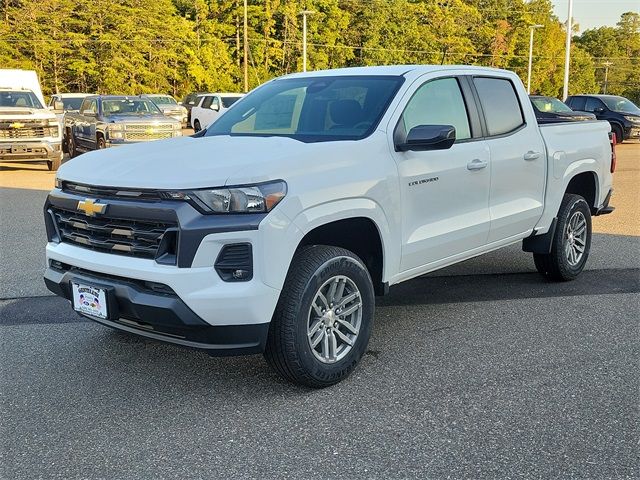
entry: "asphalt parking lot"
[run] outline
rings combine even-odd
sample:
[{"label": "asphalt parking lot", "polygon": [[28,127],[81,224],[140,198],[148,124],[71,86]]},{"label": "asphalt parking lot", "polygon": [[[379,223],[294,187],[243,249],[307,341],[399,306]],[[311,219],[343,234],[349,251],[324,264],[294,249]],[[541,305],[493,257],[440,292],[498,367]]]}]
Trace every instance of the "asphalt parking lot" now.
[{"label": "asphalt parking lot", "polygon": [[279,478],[638,478],[640,474],[640,346],[640,144],[619,145],[613,215],[594,219],[594,241],[586,271],[574,283],[547,283],[536,274],[532,259],[517,245],[399,285],[379,301],[370,347],[357,371],[342,384],[316,392],[287,384],[270,371],[261,356],[221,358],[112,331],[75,315],[66,301],[50,295],[41,280],[45,239],[41,208],[54,177],[43,165],[0,167],[0,479]]}]

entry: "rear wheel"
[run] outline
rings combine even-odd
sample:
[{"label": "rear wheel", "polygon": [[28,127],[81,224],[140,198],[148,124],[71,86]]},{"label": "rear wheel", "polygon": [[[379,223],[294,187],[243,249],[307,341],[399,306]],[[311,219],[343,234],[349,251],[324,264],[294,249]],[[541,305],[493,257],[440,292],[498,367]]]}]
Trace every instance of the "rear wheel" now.
[{"label": "rear wheel", "polygon": [[355,254],[342,248],[327,246],[308,246],[300,249],[295,255],[271,323],[265,354],[266,359],[276,372],[289,381],[315,388],[323,388],[337,383],[348,376],[359,362],[367,347],[372,327],[374,310],[374,293],[371,278],[364,264]]},{"label": "rear wheel", "polygon": [[105,149],[106,147],[106,142],[103,136],[99,135],[97,138],[97,143],[96,141],[97,149]]},{"label": "rear wheel", "polygon": [[623,135],[623,131],[621,127],[617,125],[612,125],[612,132],[615,133],[616,137],[616,144],[621,144],[624,140]]},{"label": "rear wheel", "polygon": [[565,281],[575,279],[583,270],[589,254],[592,234],[591,215],[589,206],[583,197],[573,194],[565,194],[558,215],[558,221],[552,244],[551,252],[547,254],[534,254],[534,262],[537,269],[542,275],[554,280]]},{"label": "rear wheel", "polygon": [[199,120],[196,119],[194,122],[194,126],[193,124],[194,130],[195,132],[199,132],[201,130],[201,126]]}]

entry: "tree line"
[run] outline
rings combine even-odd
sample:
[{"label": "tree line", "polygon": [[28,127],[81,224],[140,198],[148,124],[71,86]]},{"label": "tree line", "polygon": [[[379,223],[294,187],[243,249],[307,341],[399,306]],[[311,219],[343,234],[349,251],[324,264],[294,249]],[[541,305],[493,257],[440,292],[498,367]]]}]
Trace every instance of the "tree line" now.
[{"label": "tree line", "polygon": [[[308,69],[387,64],[466,64],[490,66],[515,70],[526,82],[530,25],[543,25],[535,31],[532,93],[561,96],[564,64],[564,26],[554,14],[550,0],[248,0],[248,68],[250,89],[276,76],[298,71],[302,69],[302,9],[315,12],[308,17]],[[74,91],[129,94],[162,92],[179,97],[190,91],[241,91],[243,83],[243,0],[2,0],[0,7],[0,67],[35,69],[39,74],[45,94]],[[570,93],[603,91],[605,67],[608,63],[607,91],[640,100],[640,14],[624,13],[616,27],[600,27],[575,36],[572,48]]]}]

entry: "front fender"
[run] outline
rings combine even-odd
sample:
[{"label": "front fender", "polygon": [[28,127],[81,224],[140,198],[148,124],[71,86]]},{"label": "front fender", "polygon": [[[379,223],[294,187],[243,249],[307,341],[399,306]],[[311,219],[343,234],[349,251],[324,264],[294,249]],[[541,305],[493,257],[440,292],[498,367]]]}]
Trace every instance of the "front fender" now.
[{"label": "front fender", "polygon": [[304,236],[316,228],[332,222],[354,218],[366,218],[372,221],[376,226],[380,235],[384,257],[383,262],[383,282],[395,274],[399,264],[400,250],[391,247],[400,244],[398,239],[394,239],[389,223],[383,210],[379,204],[369,198],[350,198],[326,202],[310,207],[302,211],[289,222],[283,233],[281,227],[285,218],[285,214],[269,215],[260,226],[262,233],[262,243],[264,250],[262,258],[269,258],[269,268],[265,268],[265,282],[272,287],[281,289],[290,265],[291,260]]}]

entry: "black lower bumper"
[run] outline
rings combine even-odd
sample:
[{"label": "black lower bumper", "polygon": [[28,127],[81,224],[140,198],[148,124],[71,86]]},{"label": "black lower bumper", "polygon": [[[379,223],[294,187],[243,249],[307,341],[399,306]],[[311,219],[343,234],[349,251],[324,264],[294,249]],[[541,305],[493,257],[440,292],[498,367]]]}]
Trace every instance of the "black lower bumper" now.
[{"label": "black lower bumper", "polygon": [[204,349],[211,355],[218,356],[252,354],[264,352],[269,323],[257,324],[212,326],[199,317],[167,286],[150,282],[139,281],[101,274],[63,265],[59,268],[48,267],[43,278],[47,288],[55,294],[72,301],[72,281],[107,289],[109,318],[103,319],[90,316],[85,317],[110,327],[158,340],[195,348]]}]

